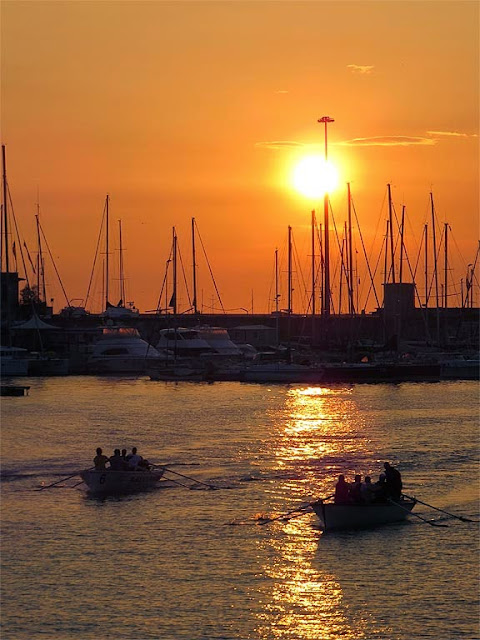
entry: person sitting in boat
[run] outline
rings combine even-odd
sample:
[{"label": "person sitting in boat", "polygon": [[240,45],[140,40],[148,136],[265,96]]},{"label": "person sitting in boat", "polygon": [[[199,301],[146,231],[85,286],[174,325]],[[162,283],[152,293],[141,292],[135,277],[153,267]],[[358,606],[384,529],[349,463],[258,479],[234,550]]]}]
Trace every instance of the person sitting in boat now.
[{"label": "person sitting in boat", "polygon": [[106,468],[106,463],[109,462],[109,458],[103,454],[102,450],[99,446],[96,450],[96,455],[93,461],[95,469],[96,470],[105,470]]},{"label": "person sitting in boat", "polygon": [[374,502],[385,502],[388,497],[386,481],[386,476],[383,472],[379,474],[379,479],[373,486],[375,498]]},{"label": "person sitting in boat", "polygon": [[374,486],[371,481],[371,476],[365,476],[365,479],[361,486],[360,492],[361,496],[361,501],[366,504],[372,503],[375,499],[375,493]]},{"label": "person sitting in boat", "polygon": [[110,468],[114,471],[120,471],[125,469],[124,462],[119,449],[115,449],[114,451],[114,455],[109,458],[110,466]]},{"label": "person sitting in boat", "polygon": [[134,447],[132,449],[132,453],[130,454],[126,457],[130,470],[137,470],[137,468],[142,466],[141,464],[143,460],[142,456],[137,453],[137,449],[138,448]]},{"label": "person sitting in boat", "polygon": [[350,486],[349,494],[350,502],[357,503],[362,503],[361,490],[362,483],[361,479],[361,475],[355,475],[354,482]]},{"label": "person sitting in boat", "polygon": [[400,472],[388,462],[385,462],[384,464],[386,480],[386,486],[388,497],[389,497],[396,501],[399,501],[401,496],[403,486]]},{"label": "person sitting in boat", "polygon": [[339,475],[338,481],[335,487],[335,493],[334,500],[335,504],[348,504],[350,500],[349,495],[349,484],[345,480],[344,475]]}]

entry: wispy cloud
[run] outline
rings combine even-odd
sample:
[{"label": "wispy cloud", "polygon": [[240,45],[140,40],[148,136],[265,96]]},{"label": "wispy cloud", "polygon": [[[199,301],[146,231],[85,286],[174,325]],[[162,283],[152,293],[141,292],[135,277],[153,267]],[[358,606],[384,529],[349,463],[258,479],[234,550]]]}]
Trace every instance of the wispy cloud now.
[{"label": "wispy cloud", "polygon": [[274,149],[279,149],[298,148],[308,146],[303,143],[294,141],[273,141],[269,142],[259,142],[255,143],[255,147]]},{"label": "wispy cloud", "polygon": [[350,69],[352,73],[361,74],[371,74],[374,68],[374,65],[362,65],[350,64],[346,67]]},{"label": "wispy cloud", "polygon": [[425,145],[436,145],[436,140],[429,137],[397,136],[376,136],[378,137],[362,138],[357,138],[336,143],[345,146],[402,146]]},{"label": "wispy cloud", "polygon": [[427,135],[428,134],[435,137],[439,136],[444,137],[458,137],[465,138],[470,137],[468,134],[454,131],[427,131]]},{"label": "wispy cloud", "polygon": [[290,92],[287,90],[278,90],[274,93],[281,94],[287,94]]}]

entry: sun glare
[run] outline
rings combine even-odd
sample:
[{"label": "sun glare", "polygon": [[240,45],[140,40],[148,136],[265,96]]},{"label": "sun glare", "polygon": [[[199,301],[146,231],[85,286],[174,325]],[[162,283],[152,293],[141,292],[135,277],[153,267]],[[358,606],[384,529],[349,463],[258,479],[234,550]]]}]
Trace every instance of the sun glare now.
[{"label": "sun glare", "polygon": [[293,173],[293,185],[296,190],[303,195],[310,198],[317,198],[334,190],[338,184],[338,172],[334,166],[319,155],[310,155],[301,159],[295,167]]}]

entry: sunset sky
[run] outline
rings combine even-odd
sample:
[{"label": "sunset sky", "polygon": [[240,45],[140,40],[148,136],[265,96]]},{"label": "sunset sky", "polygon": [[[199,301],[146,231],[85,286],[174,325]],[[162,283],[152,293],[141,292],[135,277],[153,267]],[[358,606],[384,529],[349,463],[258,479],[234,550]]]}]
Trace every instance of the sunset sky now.
[{"label": "sunset sky", "polygon": [[[191,270],[190,219],[196,219],[225,309],[252,309],[256,312],[271,310],[274,250],[284,251],[288,225],[292,226],[298,252],[308,265],[310,212],[315,207],[322,222],[323,202],[303,197],[292,188],[292,169],[304,155],[323,152],[323,126],[316,121],[327,114],[336,120],[329,127],[329,156],[339,171],[339,187],[331,195],[333,215],[340,231],[346,217],[346,182],[350,182],[362,233],[374,264],[381,246],[387,217],[386,186],[390,182],[397,215],[406,206],[407,222],[406,240],[411,262],[417,260],[424,223],[429,221],[429,193],[433,190],[440,231],[446,221],[451,226],[451,302],[477,250],[479,234],[479,5],[476,1],[291,2],[115,1],[24,2],[3,0],[1,8],[2,144],[6,144],[8,180],[17,222],[32,254],[35,250],[35,212],[38,199],[42,224],[69,298],[85,298],[106,194],[111,198],[112,237],[117,235],[117,220],[122,220],[128,295],[142,311],[156,308],[175,225],[188,278]],[[213,290],[207,267],[199,254],[199,296],[208,312]],[[46,280],[57,310],[66,304],[52,275]],[[359,277],[365,281],[358,239]]]}]

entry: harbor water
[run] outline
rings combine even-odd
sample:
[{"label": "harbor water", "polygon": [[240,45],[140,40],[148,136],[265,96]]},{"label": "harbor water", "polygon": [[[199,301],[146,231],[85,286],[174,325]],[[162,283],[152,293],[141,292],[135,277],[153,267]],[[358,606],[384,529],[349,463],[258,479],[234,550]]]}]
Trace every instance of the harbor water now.
[{"label": "harbor water", "polygon": [[[323,386],[229,383],[165,383],[144,378],[68,377],[21,379],[31,388],[27,397],[2,397],[2,467],[1,640],[87,640],[101,638],[120,640],[348,640],[479,639],[479,524],[458,520],[419,504],[414,511],[431,524],[412,516],[409,521],[376,529],[322,534],[313,514],[261,525],[259,516],[282,514],[312,499],[331,494],[339,472],[351,480],[356,472],[376,479],[387,459],[402,472],[405,492],[449,512],[479,521],[478,382],[458,382]],[[214,486],[216,491],[195,483],[192,489],[170,481],[145,494],[99,499],[87,495],[78,477],[62,480],[91,464],[98,445],[110,456],[115,448],[136,446],[149,461],[168,465],[171,470]],[[172,473],[170,477],[187,486],[192,482]]]}]

